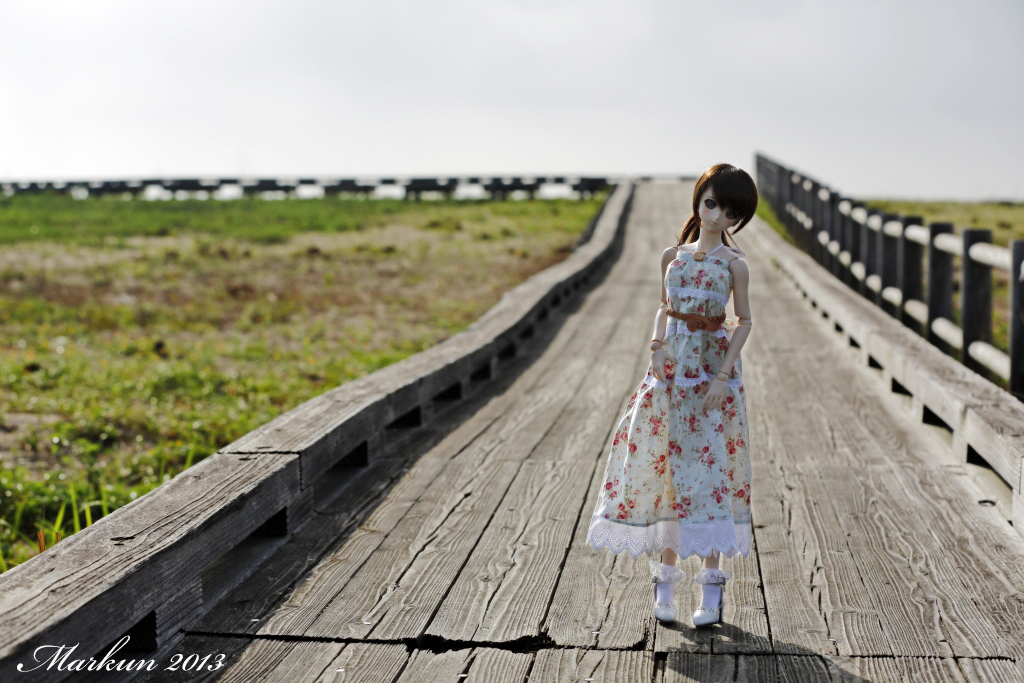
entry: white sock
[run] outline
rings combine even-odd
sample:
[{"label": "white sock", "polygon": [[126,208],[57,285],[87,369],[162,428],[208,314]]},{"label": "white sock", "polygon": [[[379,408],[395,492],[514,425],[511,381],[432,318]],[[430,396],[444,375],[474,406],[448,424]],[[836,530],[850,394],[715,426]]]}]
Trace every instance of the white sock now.
[{"label": "white sock", "polygon": [[704,584],[701,586],[702,590],[702,597],[701,606],[716,609],[718,609],[721,592],[721,586],[717,584]]},{"label": "white sock", "polygon": [[667,603],[672,604],[675,585],[674,583],[667,583],[657,582],[655,593],[657,602]]}]

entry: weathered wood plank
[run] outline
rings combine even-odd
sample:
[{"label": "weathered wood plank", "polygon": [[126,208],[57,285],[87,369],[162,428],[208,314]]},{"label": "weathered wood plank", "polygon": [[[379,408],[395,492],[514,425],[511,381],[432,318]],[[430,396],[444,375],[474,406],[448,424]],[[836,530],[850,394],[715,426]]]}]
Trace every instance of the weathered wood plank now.
[{"label": "weathered wood plank", "polygon": [[[748,394],[752,412],[751,433],[755,487],[760,490],[753,500],[762,499],[766,505],[755,504],[755,525],[785,529],[795,547],[801,548],[803,574],[810,582],[795,581],[791,587],[805,586],[805,593],[823,616],[829,635],[841,654],[891,654],[886,634],[882,630],[875,605],[864,588],[860,573],[849,549],[846,535],[829,504],[824,506],[819,486],[807,487],[805,477],[790,464],[807,458],[805,454],[814,454],[810,461],[831,457],[835,447],[831,428],[820,420],[807,418],[816,414],[820,391],[815,384],[793,379],[794,366],[813,363],[815,373],[848,360],[829,351],[829,340],[812,328],[806,305],[776,269],[759,268],[760,260],[754,267],[754,275],[763,285],[753,299],[759,313],[760,335],[753,336],[746,372],[753,377]],[[788,396],[784,407],[773,399],[780,394]],[[780,622],[782,615],[775,615],[775,626],[788,627]],[[773,635],[780,640],[786,639],[778,630]],[[763,259],[767,256],[755,249]]]},{"label": "weathered wood plank", "polygon": [[560,649],[550,650],[546,649],[537,652],[530,679],[550,683],[578,683],[584,681],[595,683],[633,683],[652,680],[654,667],[654,653],[649,651]]},{"label": "weathered wood plank", "polygon": [[704,683],[736,680],[737,668],[737,658],[732,655],[713,655],[705,653],[670,651],[667,656],[663,677],[664,683]]},{"label": "weathered wood plank", "polygon": [[[822,460],[835,462],[834,469],[815,486],[835,489],[836,495],[831,497],[834,503],[850,496],[857,483],[840,479],[849,476],[849,464],[856,462],[858,468],[878,468],[890,476],[893,461],[907,460],[914,443],[913,435],[903,431],[872,401],[865,399],[879,390],[844,366],[818,364],[816,356],[777,380],[781,391],[790,392],[802,387],[820,394],[818,419],[810,422],[825,422],[834,447],[831,453],[823,453]],[[919,629],[907,624],[931,623],[931,636],[908,640],[909,632],[893,639],[893,647],[908,648],[902,653],[940,655],[948,651],[938,615],[928,618],[920,612],[922,605],[928,603],[927,596],[914,600],[912,591],[923,581],[927,585],[932,581],[924,577],[944,574],[934,568],[920,570],[915,580],[913,570],[901,571],[895,569],[902,559],[887,554],[879,547],[894,542],[893,534],[900,534],[899,524],[884,536],[874,534],[862,515],[853,522],[868,539],[859,545],[862,554],[875,555],[861,575],[870,590],[874,590],[889,605],[895,600],[900,606],[898,618],[888,618],[892,611],[886,611],[882,617],[891,622],[888,627],[895,632],[909,628],[916,634]],[[959,578],[947,571],[940,585],[932,583],[924,593],[942,596],[942,606],[953,613],[946,615],[945,632],[953,631],[954,650],[966,654],[976,653],[978,644],[968,644],[974,637],[957,638],[958,627],[949,628],[951,624],[966,623],[966,633],[980,632],[980,641],[991,640],[991,628],[985,625],[969,597],[961,594]],[[870,500],[888,502],[875,506],[887,513],[875,516],[875,520],[882,521],[900,513],[907,502],[905,494],[876,495],[872,489]],[[941,554],[934,550],[921,550],[910,557],[926,558],[940,565],[944,564]],[[841,520],[857,514],[854,502],[837,510]],[[799,469],[816,468],[813,463],[798,461],[791,466]],[[885,463],[877,463],[877,453],[886,453]],[[929,506],[930,501],[915,501],[915,505]],[[857,416],[856,420],[837,418],[851,414]],[[878,574],[888,577],[884,582],[875,581]],[[873,454],[867,463],[861,453]],[[859,496],[863,501],[869,499],[866,491]],[[907,537],[906,542],[913,543],[921,539]],[[847,456],[838,458],[831,456],[845,452]],[[904,588],[891,590],[897,583]]]},{"label": "weathered wood plank", "polygon": [[831,674],[829,665],[824,657],[780,655],[775,658],[775,662],[778,672],[778,682],[783,683],[820,683],[824,681],[834,680]]},{"label": "weathered wood plank", "polygon": [[[538,634],[573,531],[581,515],[581,501],[586,499],[594,467],[613,425],[620,400],[632,381],[638,343],[633,334],[644,322],[635,306],[620,320],[602,357],[608,371],[590,376],[558,421],[529,457],[459,577],[426,632],[457,640],[501,642]],[[630,288],[613,275],[608,286]],[[633,261],[627,254],[621,259],[626,266]],[[530,477],[538,479],[537,485],[530,485]]]},{"label": "weathered wood plank", "polygon": [[[609,337],[629,305],[629,290],[614,288],[608,309],[601,309],[602,315],[589,314],[591,336],[582,341],[557,373],[551,373],[552,382],[530,397],[532,401],[518,414],[509,414],[513,419],[508,426],[514,431],[492,454],[506,465],[513,465],[509,481],[472,487],[472,497],[446,516],[431,533],[431,537],[415,556],[402,558],[397,568],[401,571],[400,582],[395,589],[381,595],[381,599],[366,612],[334,601],[307,632],[311,635],[332,632],[356,616],[374,615],[368,619],[375,622],[371,630],[356,625],[353,636],[386,639],[416,637],[421,634],[482,534],[525,459],[557,421],[608,343]],[[369,565],[354,582],[356,586],[364,577],[373,585],[380,585],[380,578]],[[396,534],[393,542],[407,548],[411,540],[414,547],[421,536],[411,538]]]},{"label": "weathered wood plank", "polygon": [[758,655],[739,655],[736,659],[736,676],[733,680],[737,683],[750,683],[773,682],[778,681],[778,671],[775,657]]},{"label": "weathered wood plank", "polygon": [[407,664],[410,656],[405,646],[398,644],[382,644],[350,643],[327,665],[317,683],[349,683],[357,681],[361,683],[392,683]]},{"label": "weathered wood plank", "polygon": [[565,350],[577,340],[577,336],[586,333],[583,317],[577,315],[570,318],[548,349],[504,394],[494,398],[477,414],[420,459],[401,480],[369,517],[340,548],[324,559],[261,629],[261,634],[301,634],[309,627],[326,604],[376,550],[389,533],[410,514],[423,525],[434,524],[431,510],[454,490],[465,487],[482,460],[513,430],[506,427],[511,415],[529,401],[528,394],[560,360]]},{"label": "weathered wood plank", "polygon": [[[607,552],[594,552],[585,542],[592,512],[595,506],[614,427],[612,423],[596,464],[568,555],[543,628],[555,642],[564,646],[619,648],[633,647],[653,634],[652,595],[647,558],[634,559],[625,554],[615,556]],[[631,280],[643,284],[644,290],[638,290],[637,297],[657,301],[660,291],[659,254],[673,237],[663,226],[678,224],[678,217],[689,212],[687,190],[669,186],[642,185],[637,188],[634,205],[630,218],[630,234],[623,260],[638,241],[643,240],[647,255],[637,254],[640,261],[631,274]],[[649,365],[649,353],[643,349],[654,316],[650,312],[651,321],[637,329],[635,340],[638,350],[633,376],[639,381]],[[615,414],[621,416],[635,386],[635,382],[625,393]],[[687,609],[681,602],[682,589],[677,592],[677,608]]]},{"label": "weathered wood plank", "polygon": [[467,669],[474,647],[437,653],[426,650],[415,650],[412,654],[407,665],[396,683],[434,683],[449,682],[456,683],[461,680],[458,675]]},{"label": "weathered wood plank", "polygon": [[[168,670],[173,652],[164,653],[164,656],[156,658],[158,667],[136,679],[140,683],[211,683],[219,678],[237,662],[246,648],[252,642],[247,638],[201,635],[186,635],[174,649],[177,653],[190,654],[194,653],[202,657],[211,656],[207,662],[202,673],[195,671],[183,671],[181,666],[174,670]],[[95,672],[84,672],[79,676],[68,678],[69,682],[91,683],[97,680]]]},{"label": "weathered wood plank", "polygon": [[[976,448],[1013,486],[1020,471],[1020,456],[1024,454],[1024,438],[1016,427],[1007,430],[1006,426],[1024,424],[1024,408],[1004,391],[949,357],[830,275],[806,255],[788,245],[765,225],[755,220],[751,225],[755,238],[805,290],[813,291],[820,307],[859,341],[865,356],[869,353],[884,360],[886,374],[897,380],[914,395],[918,412],[924,404],[953,429],[957,455],[964,458],[969,438],[975,440]],[[973,409],[977,420],[968,425],[967,416]],[[999,406],[994,415],[989,406]],[[1007,455],[1007,450],[1018,455]]]},{"label": "weathered wood plank", "polygon": [[280,640],[261,639],[253,641],[243,650],[240,657],[227,670],[220,673],[215,679],[227,683],[233,683],[243,681],[262,681],[273,674],[274,669],[293,651],[297,643]]},{"label": "weathered wood plank", "polygon": [[[496,506],[495,492],[503,492],[509,483],[481,481],[478,470],[496,458],[516,466],[533,448],[553,422],[583,376],[591,359],[598,354],[614,321],[594,317],[576,349],[577,355],[568,362],[557,366],[542,389],[525,395],[479,438],[449,462],[444,469],[448,480],[435,482],[387,537],[387,544],[378,549],[384,535],[371,526],[372,518],[349,541],[337,554],[337,563],[330,558],[320,566],[340,581],[325,584],[318,576],[304,582],[318,581],[312,592],[322,595],[304,607],[300,602],[307,598],[301,588],[283,609],[301,620],[319,618],[320,625],[305,632],[363,638],[380,617],[387,618],[384,610],[374,619],[365,619],[382,595],[399,599],[393,605],[400,604],[414,578],[427,578],[417,570],[407,576],[409,583],[396,595],[388,588],[407,572],[413,560],[449,562],[453,571],[458,568],[450,554],[438,554],[425,549],[450,514],[460,505],[477,512],[464,517],[474,523],[485,523],[492,510],[481,508],[478,500],[490,500]],[[600,288],[585,304],[580,315],[607,305],[621,313],[628,304],[628,292]],[[297,619],[275,615],[261,633],[301,633]],[[368,544],[367,550],[377,550],[355,575],[353,584],[349,579],[370,553],[363,549],[355,552],[355,563],[344,556],[359,543]],[[461,543],[476,542],[471,533],[462,537]],[[462,502],[475,491],[482,491],[472,501]],[[324,604],[336,595],[340,597],[324,610]],[[418,620],[431,613],[420,610]],[[412,615],[406,610],[399,621]],[[429,582],[424,588],[432,591]]]},{"label": "weathered wood plank", "polygon": [[[406,439],[407,445],[396,449],[396,454],[375,461],[355,472],[341,493],[319,506],[314,520],[309,523],[193,628],[202,632],[239,633],[256,633],[262,625],[265,617],[282,601],[300,579],[311,571],[326,553],[338,547],[378,506],[392,489],[410,484],[424,488],[432,481],[451,457],[476,438],[507,410],[509,405],[543,378],[546,367],[545,359],[535,359],[524,354],[513,359],[485,396],[484,392],[467,398],[458,409],[430,423]],[[537,333],[539,344],[546,346],[549,337],[554,340],[554,331]],[[578,325],[570,319],[564,332],[571,335]],[[403,500],[413,495],[407,490]],[[415,470],[409,477],[402,476]]]},{"label": "weathered wood plank", "polygon": [[[624,554],[615,556],[607,552],[596,552],[585,543],[592,512],[596,505],[604,470],[605,459],[610,449],[613,435],[609,433],[602,448],[602,456],[593,471],[586,499],[545,621],[544,630],[560,646],[599,647],[632,647],[645,639],[654,623],[650,610],[652,599],[649,570],[643,557],[636,560]],[[649,364],[649,356],[641,352],[636,359],[634,377],[641,377]],[[616,414],[622,415],[631,394],[632,387],[623,396]],[[677,605],[684,608],[679,602],[682,591],[677,593]],[[638,345],[642,346],[643,338],[638,338]]]},{"label": "weathered wood plank", "polygon": [[327,669],[345,647],[343,643],[302,642],[256,639],[245,651],[235,665],[228,669],[218,680],[227,683],[249,683],[254,680],[263,683],[310,683],[324,679]]},{"label": "weathered wood plank", "polygon": [[534,654],[514,652],[492,648],[477,648],[467,676],[464,680],[468,683],[523,683],[533,662]]},{"label": "weathered wood plank", "polygon": [[[878,387],[844,368],[831,371],[811,359],[808,364],[792,370],[789,379],[781,377],[777,380],[784,390],[791,391],[798,386],[816,386],[815,392],[820,396],[817,422],[826,423],[834,446],[833,453],[823,455],[821,460],[836,463],[814,488],[835,488],[834,505],[858,488],[857,481],[843,479],[850,476],[849,464],[854,463],[863,472],[879,472],[878,485],[862,492],[861,500],[878,500],[878,509],[886,512],[870,518],[880,522],[896,516],[903,518],[885,536],[871,535],[871,529],[863,524],[869,517],[859,517],[850,504],[839,510],[840,518],[859,520],[868,539],[861,547],[864,553],[882,553],[869,565],[879,570],[866,569],[864,580],[872,590],[873,575],[888,574],[904,560],[879,551],[880,544],[893,542],[894,536],[905,536],[904,543],[929,545],[931,539],[904,533],[916,526],[918,514],[934,507],[934,501],[890,488],[883,493],[887,482],[900,480],[903,469],[895,463],[923,462],[914,452],[917,448],[913,432],[905,430],[869,396],[878,391]],[[917,578],[900,571],[902,589],[892,592],[890,588],[898,583],[892,578],[874,588],[888,600],[901,601],[904,616],[894,620],[890,628],[901,629],[907,621],[906,615],[914,615],[909,623],[931,623],[933,634],[902,654],[939,654],[947,651],[943,642],[949,636],[954,652],[969,656],[998,639],[978,612],[970,595],[964,593],[958,573],[950,570],[941,550],[931,545],[931,550],[923,548],[911,555],[914,564],[931,564],[911,571]],[[946,614],[941,628],[936,614],[928,619],[919,613],[922,600],[912,598],[912,590],[924,584],[926,594],[940,596],[942,609]],[[793,464],[796,469],[816,468],[820,474],[823,466],[801,461]],[[909,501],[918,511],[913,515],[904,514]],[[885,463],[877,463],[877,453],[886,453]],[[836,416],[857,415],[856,421]],[[907,643],[907,638],[894,638],[895,643]],[[862,453],[872,454],[868,460]],[[830,457],[844,453],[845,457]]]},{"label": "weathered wood plank", "polygon": [[[87,530],[69,537],[43,554],[1,575],[0,658],[47,643],[79,643],[81,652],[91,654],[115,640],[121,633],[191,580],[202,569],[257,528],[261,522],[288,504],[299,490],[299,470],[297,457],[267,454],[258,456],[212,456],[112,515],[102,519]],[[24,674],[24,681],[34,680],[34,675]]]},{"label": "weathered wood plank", "polygon": [[957,662],[962,673],[968,683],[1019,683],[1024,681],[1024,674],[1020,666],[1009,660],[981,659],[962,658]]}]

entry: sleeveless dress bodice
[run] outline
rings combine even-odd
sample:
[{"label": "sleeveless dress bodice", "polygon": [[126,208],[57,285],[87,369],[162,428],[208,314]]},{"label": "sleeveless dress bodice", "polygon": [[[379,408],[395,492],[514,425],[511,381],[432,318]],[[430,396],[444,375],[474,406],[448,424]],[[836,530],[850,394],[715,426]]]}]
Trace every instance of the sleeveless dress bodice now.
[{"label": "sleeveless dress bodice", "polygon": [[[732,278],[728,259],[717,253],[725,246],[721,245],[707,254],[702,261],[695,260],[693,251],[678,248],[676,258],[669,264],[665,277],[665,288],[672,310],[682,313],[695,313],[706,316],[718,316],[724,313],[732,289]],[[674,379],[676,383],[691,386],[708,381],[718,373],[736,322],[728,319],[715,333],[699,330],[690,332],[685,321],[669,316],[664,341],[668,355],[676,362],[678,372],[665,379]],[[740,368],[742,363],[738,360],[729,372],[728,386],[741,386]]]}]

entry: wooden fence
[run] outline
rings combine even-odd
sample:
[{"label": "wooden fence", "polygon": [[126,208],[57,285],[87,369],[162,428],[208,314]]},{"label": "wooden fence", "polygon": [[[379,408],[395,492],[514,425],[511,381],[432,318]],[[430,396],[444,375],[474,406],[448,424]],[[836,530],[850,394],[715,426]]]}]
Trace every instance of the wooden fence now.
[{"label": "wooden fence", "polygon": [[[891,214],[871,209],[812,178],[758,154],[755,166],[760,192],[798,245],[845,283],[939,347],[957,356],[967,367],[983,374],[987,372],[1006,381],[1012,394],[1024,399],[1024,240],[1013,240],[1008,248],[992,245],[992,230],[969,228],[954,236],[951,223],[933,223],[925,227],[920,217]],[[993,268],[1009,273],[1009,353],[992,345]],[[960,257],[959,304],[959,326],[954,321],[954,258]]]},{"label": "wooden fence", "polygon": [[605,189],[615,182],[603,177],[583,177],[549,176],[543,177],[394,178],[350,179],[322,178],[216,178],[202,179],[196,178],[76,181],[14,181],[0,182],[0,193],[8,195],[35,194],[49,191],[64,194],[84,190],[91,196],[130,194],[135,196],[151,186],[174,192],[214,192],[224,186],[238,186],[246,196],[267,192],[291,192],[302,186],[320,186],[326,195],[348,194],[371,194],[380,186],[403,186],[406,199],[420,199],[423,193],[432,192],[451,198],[459,185],[479,185],[491,198],[504,199],[514,192],[522,191],[532,199],[544,184],[568,185],[582,196],[588,196]]},{"label": "wooden fence", "polygon": [[260,427],[143,496],[0,576],[0,681],[59,681],[71,674],[41,667],[24,674],[16,666],[33,667],[38,647],[77,646],[72,659],[98,658],[125,635],[130,635],[131,659],[161,659],[180,639],[184,631],[241,582],[311,517],[314,506],[381,462],[395,449],[411,449],[424,428],[505,373],[512,359],[540,350],[537,341],[556,317],[550,313],[576,299],[597,282],[619,255],[632,199],[633,183],[620,183],[569,258],[536,274],[509,292],[477,321],[438,345],[318,396]]}]

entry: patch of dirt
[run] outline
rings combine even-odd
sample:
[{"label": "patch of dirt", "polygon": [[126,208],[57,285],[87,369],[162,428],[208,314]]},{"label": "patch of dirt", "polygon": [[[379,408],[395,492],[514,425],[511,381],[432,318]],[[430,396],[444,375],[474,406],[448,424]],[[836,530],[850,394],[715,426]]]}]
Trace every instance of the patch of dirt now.
[{"label": "patch of dirt", "polygon": [[19,441],[35,429],[43,428],[56,423],[64,419],[59,415],[53,414],[13,413],[3,414],[0,423],[0,461],[5,460],[31,466],[53,466],[57,462],[50,457],[48,449],[42,448],[43,453],[19,450]]}]

